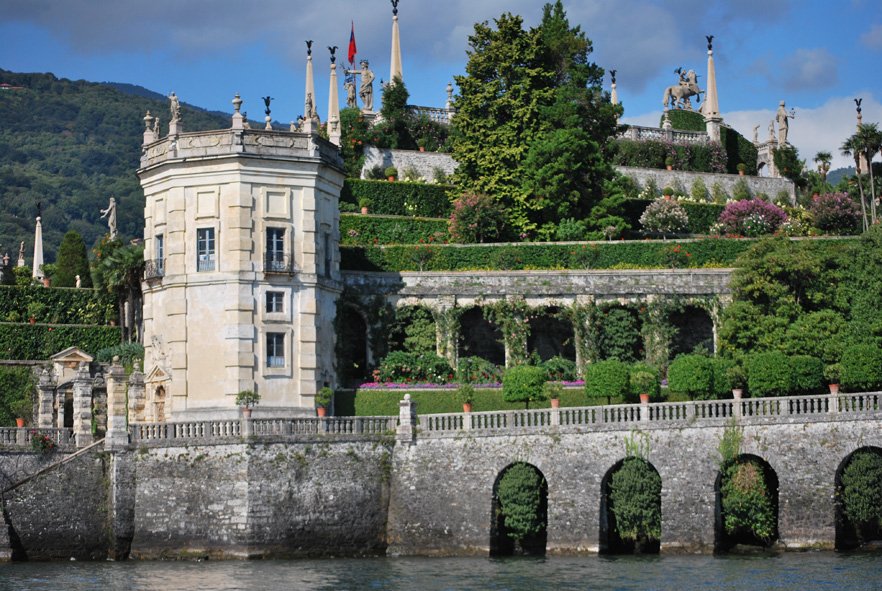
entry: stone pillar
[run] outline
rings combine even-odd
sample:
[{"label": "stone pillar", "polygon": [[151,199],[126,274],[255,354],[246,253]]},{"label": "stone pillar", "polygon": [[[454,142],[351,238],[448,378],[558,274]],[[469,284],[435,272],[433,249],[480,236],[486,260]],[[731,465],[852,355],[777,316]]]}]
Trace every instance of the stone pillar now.
[{"label": "stone pillar", "polygon": [[125,373],[123,368],[119,363],[119,358],[115,356],[106,377],[107,397],[107,430],[105,438],[105,449],[109,451],[117,451],[128,447],[127,413],[126,394],[127,385]]},{"label": "stone pillar", "polygon": [[88,446],[93,442],[92,428],[92,382],[87,363],[81,362],[73,382],[73,428],[76,445],[80,448]]},{"label": "stone pillar", "polygon": [[146,419],[145,415],[146,395],[144,375],[140,370],[141,369],[137,361],[134,369],[129,377],[128,384],[128,420],[134,422],[144,422]]},{"label": "stone pillar", "polygon": [[416,424],[417,420],[416,411],[416,403],[411,400],[410,394],[405,394],[403,399],[399,403],[399,423],[396,434],[396,440],[401,443],[406,443],[411,444],[415,442],[416,434]]},{"label": "stone pillar", "polygon": [[721,141],[721,130],[722,118],[718,116],[714,117],[708,117],[705,118],[706,130],[709,140],[713,142],[720,143]]},{"label": "stone pillar", "polygon": [[47,369],[44,369],[40,376],[38,386],[38,420],[37,425],[41,428],[52,428],[54,393],[55,385]]},{"label": "stone pillar", "polygon": [[253,434],[253,426],[251,412],[242,412],[240,419],[240,435],[243,437],[251,437]]},{"label": "stone pillar", "polygon": [[55,427],[62,430],[65,426],[65,412],[66,390],[60,390],[56,389],[55,394],[55,404],[57,408],[56,413],[56,422]]},{"label": "stone pillar", "polygon": [[648,422],[650,419],[650,411],[648,399],[645,403],[642,399],[639,406],[640,420],[642,422]]}]

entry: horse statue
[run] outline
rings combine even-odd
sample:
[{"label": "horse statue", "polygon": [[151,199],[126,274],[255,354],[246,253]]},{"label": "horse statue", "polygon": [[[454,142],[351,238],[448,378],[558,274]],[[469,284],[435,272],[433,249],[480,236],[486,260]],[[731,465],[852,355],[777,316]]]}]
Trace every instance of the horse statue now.
[{"label": "horse statue", "polygon": [[680,81],[678,85],[667,87],[664,93],[663,100],[663,106],[666,110],[670,104],[670,108],[676,108],[692,110],[690,97],[699,96],[705,92],[698,87],[697,76],[694,70],[690,70],[684,75],[681,68],[676,71],[680,76]]}]

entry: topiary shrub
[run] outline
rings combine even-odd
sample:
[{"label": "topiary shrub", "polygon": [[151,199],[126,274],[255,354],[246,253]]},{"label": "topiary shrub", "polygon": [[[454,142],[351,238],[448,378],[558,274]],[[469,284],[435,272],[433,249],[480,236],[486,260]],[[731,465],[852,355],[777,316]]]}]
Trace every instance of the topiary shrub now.
[{"label": "topiary shrub", "polygon": [[545,395],[543,390],[543,386],[546,380],[546,371],[541,367],[525,365],[508,368],[503,376],[503,399],[508,402],[525,402],[525,408],[529,408],[530,402],[544,400]]},{"label": "topiary shrub", "polygon": [[845,234],[856,234],[860,228],[861,213],[859,205],[845,192],[819,194],[813,198],[809,208],[815,227],[828,233]]},{"label": "topiary shrub", "polygon": [[454,373],[446,359],[431,353],[417,353],[401,351],[396,351],[388,354],[383,360],[378,370],[378,377],[381,382],[410,383],[447,383],[453,381]]},{"label": "topiary shrub", "polygon": [[714,386],[714,369],[709,358],[702,355],[688,354],[677,356],[668,368],[668,389],[674,393],[687,395],[692,399],[705,400],[714,398],[715,391]]},{"label": "topiary shrub", "polygon": [[545,518],[542,501],[543,491],[546,485],[542,476],[534,467],[524,463],[516,463],[506,470],[498,482],[497,495],[499,506],[499,511],[503,517],[504,528],[509,537],[518,542],[522,542],[531,537],[542,533],[545,527]]},{"label": "topiary shrub", "polygon": [[551,381],[572,381],[577,379],[577,370],[575,362],[560,356],[554,356],[543,362],[539,365],[547,372],[547,379]]},{"label": "topiary shrub", "polygon": [[871,391],[882,386],[882,349],[874,345],[855,345],[845,348],[841,360],[841,384],[844,389],[851,392]]},{"label": "topiary shrub", "polygon": [[588,398],[606,397],[608,402],[612,397],[623,397],[627,395],[629,390],[629,368],[626,363],[613,359],[593,363],[587,366],[585,380],[585,391]]},{"label": "topiary shrub", "polygon": [[742,199],[727,204],[719,219],[722,231],[726,234],[733,234],[754,237],[773,233],[787,218],[787,214],[778,206],[759,199]]},{"label": "topiary shrub", "polygon": [[[743,389],[746,381],[746,376],[743,371],[733,360],[721,357],[709,358],[713,379],[713,397],[717,399],[722,399],[729,398],[733,389]],[[733,368],[737,368],[740,373],[740,380],[733,373]]]},{"label": "topiary shrub", "polygon": [[808,355],[795,355],[790,357],[790,363],[792,371],[792,393],[806,395],[822,393],[824,382],[824,365],[821,359]]},{"label": "topiary shrub", "polygon": [[748,389],[751,397],[787,396],[793,388],[792,370],[789,357],[783,353],[775,351],[756,353],[747,357],[746,369],[748,376]]},{"label": "topiary shrub", "polygon": [[480,357],[472,357],[459,358],[456,370],[456,380],[460,382],[483,384],[493,384],[501,382],[503,371],[500,367]]},{"label": "topiary shrub", "polygon": [[627,401],[637,401],[640,394],[648,394],[651,400],[659,401],[661,397],[661,393],[659,372],[657,368],[649,364],[640,362],[631,365],[629,369],[629,388],[630,396]]}]

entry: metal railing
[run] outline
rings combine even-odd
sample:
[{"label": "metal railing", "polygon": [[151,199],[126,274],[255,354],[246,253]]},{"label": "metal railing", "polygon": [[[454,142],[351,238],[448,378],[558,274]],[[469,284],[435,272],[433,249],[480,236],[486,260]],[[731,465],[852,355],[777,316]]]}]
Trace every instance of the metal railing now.
[{"label": "metal railing", "polygon": [[264,272],[267,274],[285,274],[292,275],[296,273],[297,269],[291,256],[278,253],[269,253],[265,256],[264,263]]},{"label": "metal railing", "polygon": [[152,260],[145,261],[144,274],[145,280],[160,278],[164,277],[164,260],[160,259]]}]

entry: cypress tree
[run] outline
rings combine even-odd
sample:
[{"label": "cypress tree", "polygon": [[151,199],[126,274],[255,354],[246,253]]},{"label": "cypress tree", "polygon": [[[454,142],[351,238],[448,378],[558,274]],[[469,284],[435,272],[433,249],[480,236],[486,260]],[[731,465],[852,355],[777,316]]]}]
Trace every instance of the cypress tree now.
[{"label": "cypress tree", "polygon": [[79,275],[81,280],[81,287],[91,288],[92,284],[86,247],[81,235],[75,231],[71,230],[66,233],[59,248],[56,264],[57,269],[53,277],[53,285],[57,287],[76,287],[76,276]]}]

